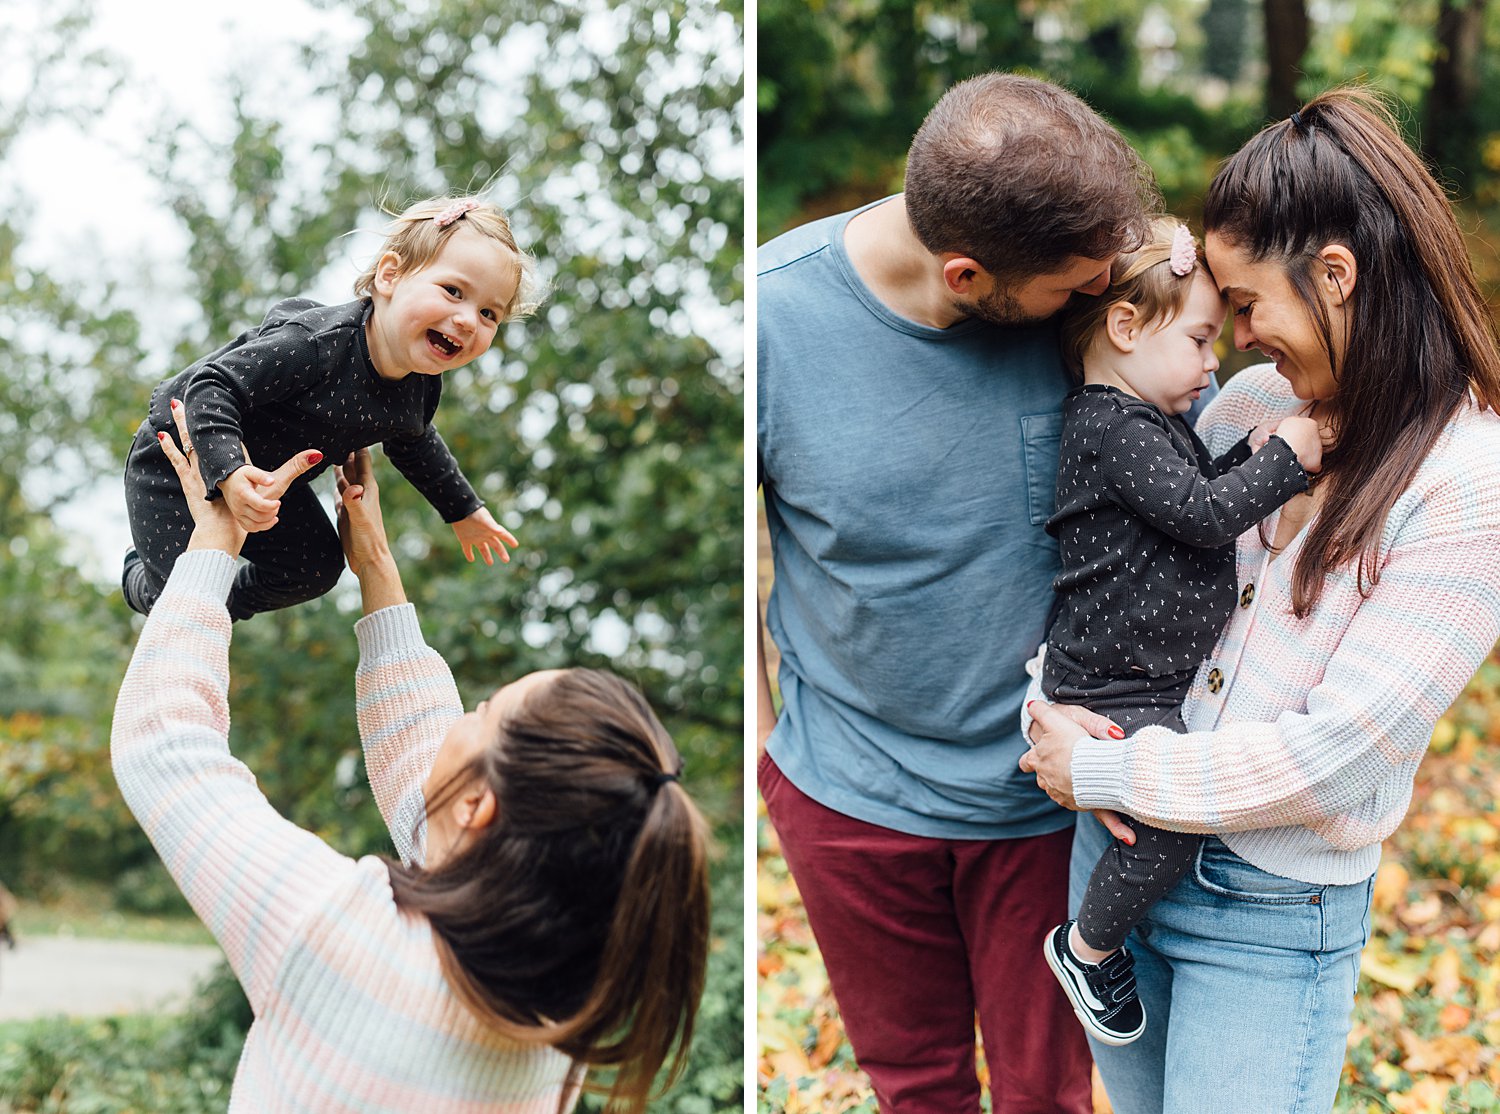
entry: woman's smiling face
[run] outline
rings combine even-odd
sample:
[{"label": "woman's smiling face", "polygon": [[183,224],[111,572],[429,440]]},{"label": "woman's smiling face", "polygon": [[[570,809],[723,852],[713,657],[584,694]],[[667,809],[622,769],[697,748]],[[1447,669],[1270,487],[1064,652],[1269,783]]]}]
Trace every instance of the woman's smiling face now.
[{"label": "woman's smiling face", "polygon": [[[1312,311],[1291,283],[1281,263],[1272,259],[1252,260],[1243,249],[1213,232],[1206,233],[1203,246],[1211,270],[1229,304],[1235,347],[1240,350],[1258,349],[1275,363],[1277,371],[1288,380],[1296,397],[1307,401],[1332,399],[1339,389],[1321,331]],[[1324,298],[1332,327],[1335,367],[1342,360],[1345,300]],[[1330,280],[1327,276],[1314,275],[1315,288],[1320,296]],[[1313,264],[1323,270],[1321,260]]]}]

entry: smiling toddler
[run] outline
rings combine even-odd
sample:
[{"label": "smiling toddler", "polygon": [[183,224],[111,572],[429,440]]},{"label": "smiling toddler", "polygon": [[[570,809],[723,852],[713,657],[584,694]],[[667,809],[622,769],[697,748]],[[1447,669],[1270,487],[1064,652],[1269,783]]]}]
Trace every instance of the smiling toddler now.
[{"label": "smiling toddler", "polygon": [[[517,245],[504,212],[478,198],[437,198],[412,205],[395,219],[374,263],[355,283],[356,300],[334,307],[299,298],[277,302],[260,324],[158,386],[127,458],[125,488],[134,547],[127,553],[122,581],[126,602],[148,614],[191,534],[192,522],[182,491],[158,444],[159,434],[177,435],[171,412],[178,399],[185,408],[190,457],[201,470],[209,501],[222,498],[248,535],[228,605],[234,619],[314,599],[330,590],[344,567],[338,536],[307,481],[329,466],[378,441],[391,461],[453,528],[467,559],[510,560],[506,547],[518,544],[483,505],[433,424],[444,373],[472,362],[488,350],[501,323],[535,309],[534,263]],[[280,494],[266,469],[308,450],[309,470]]]}]

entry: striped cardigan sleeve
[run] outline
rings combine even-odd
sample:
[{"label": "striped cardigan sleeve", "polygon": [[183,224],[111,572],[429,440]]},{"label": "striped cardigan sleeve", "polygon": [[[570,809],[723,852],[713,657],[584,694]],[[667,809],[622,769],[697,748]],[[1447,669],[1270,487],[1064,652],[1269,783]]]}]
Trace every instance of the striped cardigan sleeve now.
[{"label": "striped cardigan sleeve", "polygon": [[260,791],[251,772],[229,752],[228,663],[231,623],[225,604],[235,569],[234,559],[220,551],[201,550],[182,554],[144,627],[117,698],[111,738],[112,767],[123,796],[191,906],[214,935],[257,1013],[262,1009],[289,941],[335,883],[355,869],[354,863],[279,815]]},{"label": "striped cardigan sleeve", "polygon": [[356,675],[356,713],[371,789],[403,863],[424,864],[426,828],[424,784],[448,730],[463,713],[460,697],[447,664],[424,642],[414,606],[407,604],[381,609],[361,619],[355,626],[361,656]]},{"label": "striped cardigan sleeve", "polygon": [[[1433,726],[1500,639],[1500,524],[1495,519],[1500,486],[1486,478],[1490,506],[1476,516],[1474,502],[1462,501],[1469,528],[1437,533],[1393,548],[1378,580],[1339,637],[1328,637],[1326,669],[1301,708],[1284,711],[1272,722],[1226,722],[1213,731],[1182,734],[1147,727],[1125,742],[1084,740],[1075,749],[1072,762],[1075,796],[1081,807],[1121,809],[1146,821],[1186,831],[1232,831],[1288,825],[1307,825],[1339,850],[1354,850],[1380,841],[1398,826],[1409,801],[1411,779],[1427,747]],[[1261,661],[1274,662],[1276,655],[1266,639],[1319,637],[1318,630],[1279,629],[1269,621],[1257,629]]]}]

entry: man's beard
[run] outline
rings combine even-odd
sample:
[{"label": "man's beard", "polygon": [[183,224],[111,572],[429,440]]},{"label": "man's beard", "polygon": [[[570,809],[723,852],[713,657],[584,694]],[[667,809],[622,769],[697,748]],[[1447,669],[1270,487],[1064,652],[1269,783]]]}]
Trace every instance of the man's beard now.
[{"label": "man's beard", "polygon": [[968,316],[1000,327],[1019,327],[1039,324],[1052,318],[1073,304],[1077,294],[1072,295],[1063,308],[1051,313],[1042,315],[1027,313],[1010,290],[997,287],[989,293],[981,296],[975,301],[956,303],[957,307]]}]

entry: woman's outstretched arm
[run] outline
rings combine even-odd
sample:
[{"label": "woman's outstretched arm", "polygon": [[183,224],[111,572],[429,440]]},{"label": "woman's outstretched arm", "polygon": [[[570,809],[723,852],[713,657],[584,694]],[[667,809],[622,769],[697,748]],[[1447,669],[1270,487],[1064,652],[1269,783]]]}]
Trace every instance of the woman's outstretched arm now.
[{"label": "woman's outstretched arm", "polygon": [[[188,492],[190,507],[205,514],[146,623],[117,698],[111,745],[113,771],[126,801],[192,907],[218,941],[255,1009],[263,1007],[285,950],[305,914],[326,898],[331,883],[354,865],[317,838],[281,817],[260,792],[250,771],[230,754],[227,742],[230,622],[225,603],[235,572],[235,556],[244,537],[221,502],[210,504],[202,498],[202,479],[168,440],[165,446],[181,477],[196,481],[198,490]],[[301,471],[302,453],[288,465]]]},{"label": "woman's outstretched arm", "polygon": [[338,469],[338,530],[350,567],[360,579],[364,616],[355,626],[361,656],[356,675],[356,713],[372,792],[403,863],[425,862],[425,782],[448,728],[463,714],[462,703],[447,664],[423,640],[414,606],[407,603],[397,567],[388,546],[368,451],[363,449]]}]

